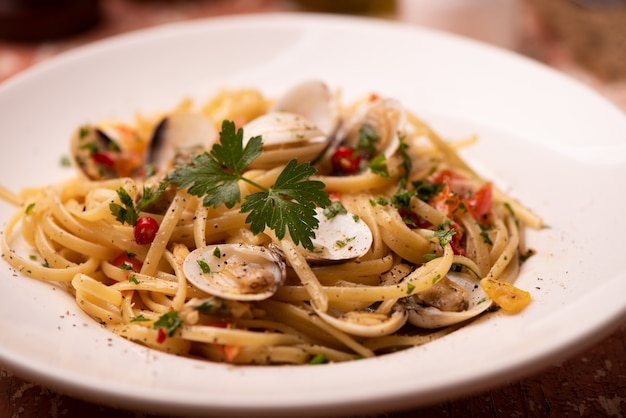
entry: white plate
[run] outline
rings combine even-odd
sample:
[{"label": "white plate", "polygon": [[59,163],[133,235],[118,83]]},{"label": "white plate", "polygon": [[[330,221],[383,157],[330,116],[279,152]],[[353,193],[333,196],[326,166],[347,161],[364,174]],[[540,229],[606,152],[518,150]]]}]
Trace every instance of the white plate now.
[{"label": "white plate", "polygon": [[[626,275],[623,268],[623,239],[626,234],[622,180],[626,178],[626,119],[623,113],[583,86],[529,60],[474,42],[388,22],[310,15],[267,15],[223,18],[163,27],[111,39],[78,49],[21,74],[0,86],[0,176],[2,183],[14,189],[70,177],[70,170],[61,168],[58,160],[67,153],[68,134],[77,125],[112,117],[130,120],[135,111],[151,112],[172,108],[184,95],[202,100],[221,87],[258,87],[271,96],[306,78],[318,78],[343,89],[347,99],[374,91],[398,98],[449,138],[479,133],[480,142],[463,153],[473,165],[543,216],[551,229],[530,233],[527,241],[539,252],[525,264],[518,285],[532,292],[534,302],[517,316],[490,315],[433,344],[369,360],[330,365],[291,367],[235,367],[191,360],[155,352],[108,334],[78,309],[72,299],[49,285],[21,277],[2,264],[0,278],[0,362],[22,375],[79,397],[124,407],[172,413],[234,415],[253,411],[256,415],[362,413],[428,404],[485,389],[536,371],[579,350],[614,329],[626,313]],[[15,210],[1,202],[2,223]]]}]

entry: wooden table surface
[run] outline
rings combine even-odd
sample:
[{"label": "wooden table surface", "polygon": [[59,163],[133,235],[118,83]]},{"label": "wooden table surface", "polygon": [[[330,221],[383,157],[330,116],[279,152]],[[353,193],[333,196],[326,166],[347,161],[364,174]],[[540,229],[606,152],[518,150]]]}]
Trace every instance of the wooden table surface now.
[{"label": "wooden table surface", "polygon": [[[624,322],[604,338],[581,347],[578,354],[539,373],[484,392],[410,411],[392,411],[375,417],[407,417],[412,416],[454,417],[525,416],[558,417],[619,417],[626,416],[626,317]],[[54,41],[23,43],[0,40],[0,82],[41,61],[77,46],[120,33],[170,22],[229,14],[303,10],[290,1],[264,0],[163,0],[159,1],[139,0],[104,0],[101,4],[101,22],[88,31],[73,37]],[[89,402],[63,394],[23,379],[0,367],[0,417],[30,418],[35,417],[157,417],[140,411],[119,410],[111,407]],[[574,63],[559,41],[546,36],[537,27],[535,19],[525,11],[522,28],[515,48],[520,52],[550,65],[589,85],[626,111],[626,80],[608,81],[599,78]],[[404,20],[402,15],[397,14],[386,18]]]}]

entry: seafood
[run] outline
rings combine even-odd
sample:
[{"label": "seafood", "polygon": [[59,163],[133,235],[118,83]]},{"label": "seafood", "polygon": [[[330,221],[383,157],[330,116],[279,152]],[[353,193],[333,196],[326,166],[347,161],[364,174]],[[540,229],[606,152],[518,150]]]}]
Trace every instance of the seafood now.
[{"label": "seafood", "polygon": [[186,256],[183,262],[183,270],[188,280],[198,288],[212,295],[226,299],[243,301],[260,300],[271,297],[284,281],[286,276],[286,265],[273,250],[264,247],[244,244],[220,244],[202,247],[193,251]]}]

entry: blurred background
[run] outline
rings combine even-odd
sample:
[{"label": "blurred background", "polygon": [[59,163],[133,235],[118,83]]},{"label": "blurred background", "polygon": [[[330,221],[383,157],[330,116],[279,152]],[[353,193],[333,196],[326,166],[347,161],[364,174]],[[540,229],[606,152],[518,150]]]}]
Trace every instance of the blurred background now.
[{"label": "blurred background", "polygon": [[565,72],[590,85],[624,109],[626,105],[626,0],[310,0],[0,0],[0,81],[40,61],[72,47],[117,34],[171,22],[232,14],[275,12],[332,13],[360,15],[431,27],[473,38],[521,53]]}]

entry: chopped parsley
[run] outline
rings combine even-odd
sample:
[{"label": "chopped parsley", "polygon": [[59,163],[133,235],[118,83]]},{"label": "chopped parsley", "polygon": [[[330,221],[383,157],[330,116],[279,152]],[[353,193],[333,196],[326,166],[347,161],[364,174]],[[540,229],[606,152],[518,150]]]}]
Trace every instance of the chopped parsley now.
[{"label": "chopped parsley", "polygon": [[438,225],[437,230],[432,234],[426,237],[427,239],[436,238],[439,240],[441,247],[444,247],[452,241],[453,237],[456,233],[455,229],[451,228],[449,222]]},{"label": "chopped parsley", "polygon": [[415,287],[415,285],[413,283],[409,282],[407,284],[407,292],[406,290],[407,295],[409,295],[414,291]]},{"label": "chopped parsley", "polygon": [[60,165],[63,167],[71,167],[72,164],[70,158],[67,156],[62,156],[60,160]]},{"label": "chopped parsley", "polygon": [[370,199],[369,201],[372,207],[374,207],[377,205],[385,206],[389,205],[389,201],[383,197],[380,196],[374,199]]},{"label": "chopped parsley", "polygon": [[314,357],[313,356],[309,362],[309,364],[313,365],[329,363],[329,361],[324,353],[318,353],[320,354],[316,354]]},{"label": "chopped parsley", "polygon": [[339,214],[346,214],[347,212],[346,208],[344,207],[342,203],[338,201],[335,201],[331,203],[331,204],[324,208],[323,212],[324,216],[328,219],[332,219],[333,218]]},{"label": "chopped parsley", "polygon": [[183,320],[179,316],[178,311],[170,311],[160,316],[158,320],[154,324],[154,329],[162,328],[168,336],[172,336],[177,329],[183,325]]},{"label": "chopped parsley", "polygon": [[147,322],[151,320],[147,318],[141,314],[140,315],[130,318],[130,322]]},{"label": "chopped parsley", "polygon": [[388,171],[386,156],[382,154],[376,157],[369,162],[367,166],[372,172],[386,179],[390,179],[390,175]]},{"label": "chopped parsley", "polygon": [[208,274],[212,273],[211,272],[210,266],[202,259],[198,259],[197,262],[203,273]]},{"label": "chopped parsley", "polygon": [[381,139],[373,127],[369,124],[363,124],[359,129],[358,134],[357,149],[372,154],[376,154],[376,143]]},{"label": "chopped parsley", "polygon": [[26,207],[25,212],[26,216],[27,215],[31,214],[33,209],[34,209],[35,205],[35,203],[31,203]]}]

